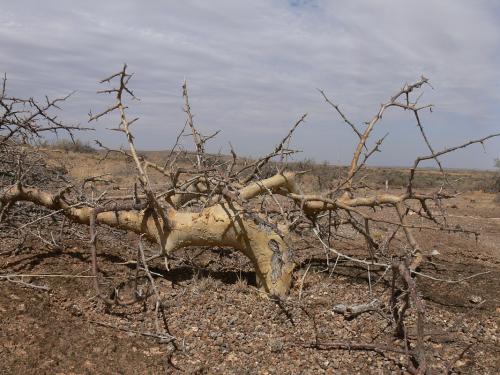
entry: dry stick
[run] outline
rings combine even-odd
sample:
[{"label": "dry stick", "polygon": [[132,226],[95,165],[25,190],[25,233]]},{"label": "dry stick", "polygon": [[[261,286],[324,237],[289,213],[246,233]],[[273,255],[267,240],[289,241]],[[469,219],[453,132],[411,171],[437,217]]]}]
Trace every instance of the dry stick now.
[{"label": "dry stick", "polygon": [[15,280],[8,276],[7,277],[3,277],[8,281],[15,283],[31,288],[36,289],[40,289],[45,291],[49,291],[52,289],[49,287],[41,285],[37,285],[30,283],[25,282],[22,280]]},{"label": "dry stick", "polygon": [[414,83],[409,85],[407,84],[386,103],[381,105],[381,107],[376,115],[371,119],[361,137],[354,153],[351,163],[347,178],[349,188],[352,187],[352,180],[356,172],[360,155],[374,127],[377,123],[382,117],[386,109],[392,105],[401,95],[405,94],[407,95],[411,92],[416,88],[420,88],[424,84],[428,82],[427,78],[422,76],[421,79]]},{"label": "dry stick", "polygon": [[290,140],[293,134],[300,124],[304,122],[308,114],[306,112],[292,127],[287,134],[275,148],[272,152],[250,165],[244,167],[237,172],[237,176],[247,169],[254,168],[251,172],[247,177],[243,179],[242,184],[246,184],[252,180],[257,172],[274,157],[279,155],[283,155],[284,147],[285,143]]},{"label": "dry stick", "polygon": [[0,131],[5,132],[0,141],[0,145],[5,145],[9,142],[11,138],[20,137],[24,142],[41,136],[41,133],[50,131],[56,133],[65,130],[73,140],[73,131],[78,130],[91,130],[83,127],[66,125],[48,112],[54,109],[60,109],[58,104],[68,99],[73,94],[71,93],[65,97],[58,98],[51,100],[45,96],[46,103],[42,104],[32,98],[26,99],[11,97],[6,96],[6,88],[7,78],[4,74],[0,99],[0,107],[4,110],[0,117]]},{"label": "dry stick", "polygon": [[[370,241],[372,238],[370,234],[369,224],[369,220],[368,218],[364,218],[364,235],[369,253],[372,260],[372,261],[375,260],[375,250],[372,241]],[[370,293],[371,291],[371,284],[370,286]],[[368,271],[369,273],[369,268]]]},{"label": "dry stick", "polygon": [[[50,231],[51,238],[51,242],[43,237],[39,226],[37,229],[37,233],[33,233],[32,231],[28,231],[28,233],[35,237],[39,238],[43,243],[49,247],[49,249],[60,249],[61,247],[62,246],[58,245],[55,239],[52,231]],[[64,219],[60,222],[64,223]]]},{"label": "dry stick", "polygon": [[191,129],[193,140],[195,144],[196,148],[197,165],[198,169],[202,169],[206,165],[206,161],[204,158],[205,151],[203,138],[194,126],[193,117],[190,106],[186,80],[185,80],[182,87],[183,92],[184,104],[184,111],[187,116],[187,123]]},{"label": "dry stick", "polygon": [[237,155],[235,151],[231,142],[229,142],[230,150],[231,155],[232,159],[228,166],[226,174],[227,177],[229,177],[233,174],[233,170],[237,162]]},{"label": "dry stick", "polygon": [[[396,303],[395,284],[395,275],[396,271],[400,274],[408,287],[408,291],[405,298],[405,302],[401,310],[395,316],[398,328],[397,329],[398,332],[404,332],[404,318],[406,309],[409,307],[410,295],[415,304],[417,309],[417,329],[418,333],[417,340],[417,357],[419,365],[417,372],[425,370],[427,366],[425,356],[425,350],[423,346],[424,326],[424,304],[416,290],[415,282],[411,277],[411,269],[406,267],[403,263],[400,263],[392,266],[395,272],[394,274],[392,287],[393,289],[391,300],[391,309],[395,314],[396,310],[395,303]],[[318,229],[315,229],[315,234],[323,245],[343,258],[366,265],[368,267],[371,265],[386,267],[386,271],[389,266],[385,264],[373,263],[350,257],[343,254],[327,246],[319,235]]]},{"label": "dry stick", "polygon": [[[416,195],[407,193],[399,196],[385,194],[382,196],[377,196],[368,198],[338,199],[331,199],[316,195],[302,195],[294,193],[285,193],[289,197],[300,202],[303,207],[305,202],[310,202],[310,205],[305,207],[317,211],[331,209],[342,209],[346,211],[355,213],[366,219],[376,222],[384,223],[408,229],[426,229],[452,232],[469,233],[477,236],[477,232],[459,228],[426,226],[420,225],[411,225],[399,222],[399,223],[387,220],[374,218],[361,212],[354,207],[364,206],[371,207],[381,206],[385,204],[396,205],[406,200],[413,199],[432,199],[431,196]],[[357,229],[361,233],[365,233],[359,226]],[[412,246],[415,246],[416,242],[415,240]],[[319,202],[323,206],[318,206]],[[411,237],[411,231],[408,231]],[[418,265],[418,260],[415,264]],[[416,259],[419,260],[418,256]]]},{"label": "dry stick", "polygon": [[158,215],[162,218],[164,226],[168,228],[169,224],[167,218],[160,205],[157,201],[152,190],[149,178],[143,167],[133,140],[134,138],[130,130],[130,126],[138,119],[128,120],[125,112],[126,108],[123,102],[123,96],[124,92],[128,93],[133,99],[137,99],[133,93],[127,86],[128,82],[133,75],[126,73],[127,64],[124,64],[123,69],[119,72],[101,81],[101,83],[110,82],[114,77],[119,77],[119,88],[112,88],[114,89],[100,91],[100,93],[116,93],[116,103],[112,106],[100,113],[90,117],[89,121],[95,121],[107,114],[115,110],[119,110],[120,120],[120,127],[118,130],[125,133],[129,146],[130,154],[136,165],[137,170],[139,174],[139,179],[146,193],[149,202],[153,207]]},{"label": "dry stick", "polygon": [[450,279],[446,279],[434,277],[417,271],[412,270],[411,273],[416,275],[436,281],[443,282],[451,284],[458,283],[483,275],[490,273],[494,271],[486,271],[474,274],[473,275],[454,280]]},{"label": "dry stick", "polygon": [[416,284],[410,273],[411,268],[402,262],[400,262],[393,265],[397,270],[406,284],[408,289],[408,293],[416,308],[417,312],[417,343],[416,352],[418,364],[417,373],[425,373],[427,366],[425,355],[424,341],[424,322],[425,306],[423,301],[416,290]]},{"label": "dry stick", "polygon": [[396,287],[396,283],[397,275],[396,270],[392,267],[391,289],[390,300],[390,310],[392,314],[394,320],[396,324],[396,328],[395,333],[397,337],[401,338],[403,333],[402,329],[400,315],[401,317],[400,311],[402,310],[397,311],[397,301],[398,297],[397,293],[400,291]]},{"label": "dry stick", "polygon": [[[175,151],[175,149],[179,146],[181,137],[183,136],[187,125],[187,120],[182,129],[179,133],[176,138],[176,140],[170,151],[165,160],[165,164],[164,164],[163,168],[167,168],[167,166],[171,157]],[[173,164],[171,163],[174,163],[176,158],[173,158],[175,159],[171,161],[170,167],[172,167]]]},{"label": "dry stick", "polygon": [[7,77],[6,73],[4,73],[4,76],[2,82],[2,88],[0,98],[1,101],[4,98],[6,89]]},{"label": "dry stick", "polygon": [[339,256],[338,253],[334,264],[330,272],[329,277],[331,277],[337,266],[338,262],[340,258],[340,254]]},{"label": "dry stick", "polygon": [[[6,275],[4,274],[0,274],[0,279],[3,278],[21,277],[44,278],[94,278],[97,276],[91,275],[81,275],[59,274],[10,274]],[[103,278],[111,279],[114,277],[104,277]]]},{"label": "dry stick", "polygon": [[454,365],[455,363],[461,359],[462,359],[466,352],[470,350],[470,348],[475,344],[473,343],[469,343],[459,354],[459,355],[448,363],[443,372],[443,375],[449,375],[451,369]]},{"label": "dry stick", "polygon": [[371,276],[370,267],[368,264],[367,269],[368,276],[369,288],[369,294],[372,295],[372,289]]},{"label": "dry stick", "polygon": [[90,229],[90,242],[91,252],[92,272],[94,277],[93,282],[96,293],[99,298],[108,305],[112,305],[115,301],[108,298],[101,293],[98,278],[98,271],[99,273],[97,262],[97,249],[96,251],[97,234],[95,226],[96,226],[96,217],[97,215],[96,210],[93,210],[90,216],[90,221],[89,225]]},{"label": "dry stick", "polygon": [[359,139],[362,139],[362,135],[356,127],[345,115],[340,109],[339,106],[330,101],[328,97],[326,95],[323,90],[319,89],[318,90],[321,94],[327,103],[333,107],[338,113],[346,124],[348,124],[354,132],[355,132]]},{"label": "dry stick", "polygon": [[21,230],[44,219],[48,218],[66,210],[72,208],[84,205],[84,203],[83,202],[79,202],[72,205],[70,205],[62,209],[56,210],[46,215],[40,217],[36,219],[17,228],[15,229],[17,230]]},{"label": "dry stick", "polygon": [[146,206],[143,204],[123,204],[119,205],[115,204],[112,208],[101,207],[95,208],[91,210],[89,220],[90,242],[91,255],[92,269],[92,274],[94,277],[93,281],[95,290],[99,298],[108,305],[111,305],[115,303],[122,304],[129,304],[135,302],[135,299],[128,301],[122,302],[117,299],[113,300],[108,298],[101,293],[99,283],[98,277],[99,271],[97,260],[97,252],[96,245],[97,241],[96,220],[98,214],[104,212],[117,211],[129,209],[142,209]]},{"label": "dry stick", "polygon": [[105,327],[112,328],[123,331],[138,334],[144,336],[156,338],[161,340],[161,342],[169,342],[176,339],[174,338],[176,337],[169,335],[161,334],[157,334],[153,333],[134,330],[108,323],[91,320],[88,320],[88,322]]},{"label": "dry stick", "polygon": [[303,287],[305,279],[309,270],[311,266],[311,264],[309,264],[302,278],[301,278],[299,291],[298,298],[299,302],[301,300]]},{"label": "dry stick", "polygon": [[[350,211],[347,211],[348,215],[349,215],[348,224],[350,224],[352,228],[362,235],[364,237],[367,244],[368,251],[370,256],[373,262],[375,259],[374,248],[378,248],[378,245],[368,232],[363,227],[361,223],[352,215]],[[370,219],[362,215],[366,222]]]},{"label": "dry stick", "polygon": [[407,188],[409,193],[413,192],[412,191],[412,186],[415,174],[416,171],[420,162],[431,159],[434,159],[445,154],[455,151],[459,149],[465,148],[473,144],[479,143],[483,144],[487,140],[496,137],[500,136],[500,133],[495,133],[481,138],[469,141],[460,145],[448,148],[445,149],[427,156],[421,156],[416,159],[413,166],[410,170],[410,174],[408,183]]},{"label": "dry stick", "polygon": [[333,306],[332,310],[337,313],[344,315],[348,319],[352,319],[357,316],[365,312],[375,311],[380,308],[380,302],[376,299],[371,302],[363,304],[354,305],[350,305],[340,304]]},{"label": "dry stick", "polygon": [[[101,91],[103,93],[116,93],[116,104],[104,111],[94,116],[90,117],[89,121],[95,121],[106,114],[118,109],[120,116],[120,126],[118,130],[125,133],[129,147],[130,153],[136,165],[136,168],[139,174],[139,180],[146,194],[148,203],[154,212],[153,218],[154,218],[160,238],[164,238],[165,231],[169,229],[170,224],[164,210],[156,198],[148,175],[143,167],[139,157],[133,140],[134,138],[130,130],[130,126],[137,120],[137,118],[130,121],[127,119],[125,111],[127,109],[123,103],[123,94],[128,93],[133,99],[137,99],[127,85],[132,75],[126,72],[127,65],[124,64],[123,69],[119,72],[101,81],[102,82],[110,82],[114,77],[119,77],[119,87]],[[158,217],[163,220],[160,224]],[[159,245],[163,247],[164,243]]]},{"label": "dry stick", "polygon": [[403,207],[403,203],[399,202],[395,206],[399,219],[408,242],[413,249],[412,256],[413,257],[412,262],[410,266],[411,270],[416,270],[422,261],[423,259],[422,252],[418,243],[415,239],[412,232],[410,228],[405,225],[405,215]]},{"label": "dry stick", "polygon": [[142,263],[147,276],[151,284],[156,299],[155,304],[155,325],[156,331],[158,334],[161,330],[159,324],[158,315],[160,307],[163,309],[161,305],[161,297],[156,286],[156,284],[149,270],[144,252],[142,241],[142,236],[140,236],[139,241],[139,250],[141,258]]},{"label": "dry stick", "polygon": [[[435,152],[425,132],[418,113],[419,109],[413,109],[413,111],[416,121],[417,125],[426,144],[431,154],[435,154]],[[437,156],[433,158],[436,162],[440,170],[445,181],[446,183],[447,181],[447,177],[445,172],[440,161]]]},{"label": "dry stick", "polygon": [[6,202],[8,203],[2,204],[0,206],[0,223],[2,223],[4,218],[8,212],[12,205],[12,203],[10,202]]},{"label": "dry stick", "polygon": [[351,257],[342,253],[335,249],[328,246],[321,237],[317,228],[314,228],[313,231],[315,235],[316,235],[318,239],[325,248],[326,249],[347,260],[367,266],[376,266],[381,267],[386,269],[392,267],[388,264],[382,263],[362,260],[357,258]]},{"label": "dry stick", "polygon": [[130,131],[130,124],[136,120],[129,122],[126,117],[125,112],[125,107],[122,102],[122,94],[124,90],[130,94],[134,99],[135,97],[131,91],[126,86],[128,80],[131,76],[127,76],[125,72],[126,68],[125,64],[123,70],[120,76],[120,88],[117,94],[118,107],[120,114],[121,124],[126,135],[130,151],[136,164],[136,167],[139,173],[139,179],[145,190],[149,202],[153,207],[158,215],[162,218],[164,229],[169,227],[169,222],[162,208],[156,199],[154,195],[148,175],[142,167],[133,140],[133,136]]}]

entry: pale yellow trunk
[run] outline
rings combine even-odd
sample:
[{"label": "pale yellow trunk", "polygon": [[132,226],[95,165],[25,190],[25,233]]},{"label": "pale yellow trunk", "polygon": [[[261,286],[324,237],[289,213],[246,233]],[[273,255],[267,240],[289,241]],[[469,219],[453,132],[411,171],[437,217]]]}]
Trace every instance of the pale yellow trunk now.
[{"label": "pale yellow trunk", "polygon": [[[139,234],[144,234],[147,238],[160,244],[163,250],[167,254],[188,246],[224,246],[231,247],[244,253],[252,262],[255,268],[258,284],[268,293],[279,296],[285,296],[289,289],[294,265],[290,251],[282,238],[270,228],[255,223],[250,219],[244,218],[242,213],[238,213],[226,204],[218,204],[207,208],[198,213],[188,212],[180,212],[172,209],[167,211],[168,225],[168,230],[165,230],[161,219],[153,217],[147,210],[143,211],[125,210],[98,213],[95,220],[99,223],[132,231]],[[71,207],[54,195],[32,188],[17,186],[7,191],[1,198],[2,202],[28,201],[55,210],[60,210],[73,221],[85,224],[89,224],[92,211],[89,207]]]}]

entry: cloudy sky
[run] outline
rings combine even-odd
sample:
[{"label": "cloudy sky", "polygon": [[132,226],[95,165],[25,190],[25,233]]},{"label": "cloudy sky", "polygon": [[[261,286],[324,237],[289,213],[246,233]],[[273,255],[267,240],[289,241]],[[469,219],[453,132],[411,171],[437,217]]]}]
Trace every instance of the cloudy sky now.
[{"label": "cloudy sky", "polygon": [[[138,147],[145,149],[165,149],[170,147],[184,120],[182,109],[181,84],[185,77],[188,81],[192,107],[197,125],[203,133],[222,130],[211,151],[227,151],[229,140],[240,155],[259,155],[271,149],[293,123],[305,112],[309,114],[307,122],[296,134],[294,146],[304,151],[301,157],[341,164],[348,161],[357,138],[322,99],[316,88],[321,88],[361,127],[403,83],[417,80],[422,74],[430,79],[433,89],[428,86],[419,102],[435,104],[435,112],[422,115],[430,137],[436,149],[500,131],[500,2],[496,0],[339,0],[204,0],[94,1],[19,0],[2,2],[0,17],[0,72],[7,72],[10,94],[39,97],[64,95],[74,90],[78,91],[65,105],[60,117],[69,122],[86,124],[88,111],[98,112],[112,99],[96,95],[99,80],[116,71],[126,62],[135,74],[131,84],[141,101],[132,103],[133,112],[142,118],[135,128]],[[385,116],[374,137],[389,133],[381,153],[372,159],[373,165],[407,165],[426,151],[410,115],[394,108]],[[483,150],[479,145],[445,158],[444,163],[449,167],[492,168],[493,159],[500,156],[500,140],[493,140]],[[99,138],[112,147],[123,144],[120,134],[105,129],[115,125],[115,117],[95,123],[96,131],[80,137],[86,140]]]}]

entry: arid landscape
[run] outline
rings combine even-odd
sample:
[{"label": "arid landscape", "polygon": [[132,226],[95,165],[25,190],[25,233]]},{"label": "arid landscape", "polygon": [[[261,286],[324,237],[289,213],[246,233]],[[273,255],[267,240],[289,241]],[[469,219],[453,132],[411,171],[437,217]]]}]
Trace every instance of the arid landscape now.
[{"label": "arid landscape", "polygon": [[[171,338],[155,337],[154,318],[155,308],[145,275],[137,271],[137,235],[106,227],[100,228],[99,255],[100,270],[105,277],[107,293],[117,292],[125,299],[140,290],[149,297],[128,306],[106,306],[96,297],[92,282],[87,225],[60,226],[64,216],[56,214],[33,223],[26,229],[22,242],[8,242],[8,236],[2,236],[0,304],[0,361],[3,373],[100,374],[173,373],[247,374],[390,374],[404,372],[408,362],[401,339],[395,339],[388,316],[390,277],[376,268],[369,272],[362,265],[347,261],[310,244],[307,237],[295,245],[296,267],[289,297],[276,301],[257,289],[255,272],[247,257],[225,247],[196,247],[178,251],[168,259],[168,271],[163,258],[150,261],[149,267],[164,302],[161,316]],[[425,307],[424,342],[428,360],[437,373],[442,373],[446,366],[450,374],[497,374],[500,358],[498,338],[500,260],[498,250],[500,238],[500,205],[494,172],[452,171],[448,176],[456,178],[455,187],[463,193],[447,201],[445,207],[450,227],[462,227],[482,233],[477,239],[468,234],[421,230],[415,235],[428,256],[416,277]],[[134,165],[118,154],[103,160],[104,152],[77,152],[48,148],[41,152],[50,167],[64,174],[69,181],[80,181],[90,175],[102,175],[102,181],[94,184],[95,194],[107,190],[118,196],[131,193],[118,188],[133,183]],[[292,168],[313,170],[312,175],[304,176],[304,183],[311,192],[317,189],[319,178],[326,185],[339,174],[339,167],[298,163]],[[368,169],[366,182],[372,189],[385,190],[384,180],[396,181],[388,186],[395,195],[406,187],[396,184],[400,169]],[[368,254],[361,236],[345,232],[346,240],[336,242],[336,250],[364,260]],[[377,308],[351,318],[335,311],[334,306],[341,304],[361,304],[375,300],[380,303]],[[16,227],[15,217],[25,215],[42,218],[50,211],[36,211],[23,204],[13,210],[14,221],[1,224],[4,234]],[[430,191],[440,183],[437,170],[422,171],[417,181]],[[408,336],[415,337],[415,313],[413,309],[408,318]],[[153,161],[161,161],[167,153],[144,153]],[[155,254],[158,248],[148,243],[145,250],[147,256]],[[4,275],[28,275],[10,279]]]},{"label": "arid landscape", "polygon": [[88,1],[27,0],[3,2],[0,13],[0,346],[0,375],[168,374],[259,375],[500,375],[500,2],[456,0],[336,0]]}]

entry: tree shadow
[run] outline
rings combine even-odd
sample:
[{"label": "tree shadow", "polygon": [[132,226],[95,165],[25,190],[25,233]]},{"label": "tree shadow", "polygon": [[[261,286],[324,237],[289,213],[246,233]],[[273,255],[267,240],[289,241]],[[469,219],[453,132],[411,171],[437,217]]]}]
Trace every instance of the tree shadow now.
[{"label": "tree shadow", "polygon": [[[313,258],[309,258],[302,261],[297,265],[296,270],[305,270],[309,268],[312,270],[321,271],[328,275],[334,275],[346,277],[356,284],[365,284],[369,282],[373,282],[383,275],[384,271],[383,269],[370,269],[369,273],[367,267],[350,261],[340,261],[336,263],[335,260],[319,257],[315,257]],[[381,280],[381,282],[388,284],[389,280]]]},{"label": "tree shadow", "polygon": [[240,281],[244,281],[249,285],[256,286],[256,276],[255,272],[247,271],[216,271],[204,268],[200,268],[195,266],[185,265],[174,267],[168,271],[162,268],[154,267],[149,267],[150,271],[159,274],[164,278],[170,281],[174,284],[178,285],[183,282],[190,280],[196,277],[201,278],[212,278],[228,285],[235,284]]}]

